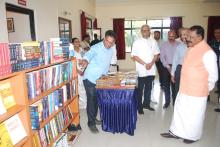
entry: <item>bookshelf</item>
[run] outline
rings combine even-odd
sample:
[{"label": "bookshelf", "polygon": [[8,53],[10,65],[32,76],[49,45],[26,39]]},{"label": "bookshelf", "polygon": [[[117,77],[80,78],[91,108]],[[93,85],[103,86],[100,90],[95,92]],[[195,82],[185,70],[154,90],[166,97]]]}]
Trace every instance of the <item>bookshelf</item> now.
[{"label": "bookshelf", "polygon": [[[67,60],[56,63],[41,66],[17,72],[4,76],[0,76],[0,86],[6,84],[10,83],[11,95],[14,101],[13,105],[6,109],[6,113],[0,114],[0,124],[5,124],[10,119],[18,116],[22,125],[25,135],[20,140],[16,142],[13,146],[18,147],[22,146],[25,147],[32,147],[37,146],[34,140],[34,136],[38,136],[41,142],[41,137],[39,132],[41,129],[45,130],[48,126],[51,127],[53,134],[50,134],[47,132],[44,133],[47,138],[47,134],[51,135],[53,139],[46,143],[48,147],[53,146],[54,142],[65,132],[70,124],[79,125],[79,115],[78,98],[78,94],[76,66],[76,58],[68,59]],[[51,79],[55,84],[51,84],[50,86],[43,90],[41,89],[39,94],[32,98],[29,97],[30,88],[28,84],[29,80],[27,77],[28,74],[39,72],[56,68],[56,70],[58,66],[66,66],[68,63],[68,67],[73,69],[68,73],[68,77],[66,80],[64,75],[60,75],[60,79],[57,80],[58,82],[53,81],[58,77],[53,76]],[[39,121],[39,129],[32,129],[33,125],[33,116],[31,116],[31,107],[35,107],[35,103],[41,103],[41,101],[43,106],[43,102],[47,101],[46,106],[53,107],[52,111],[48,111],[48,115],[43,120]],[[55,96],[59,98],[62,102],[59,101],[59,106],[54,105]],[[52,98],[53,105],[49,103],[50,97]],[[46,83],[41,77],[41,84]],[[60,92],[64,95],[54,95]],[[46,114],[44,108],[42,113]],[[60,71],[62,71],[60,74],[64,74],[61,68]],[[41,147],[42,145],[40,141]]]}]

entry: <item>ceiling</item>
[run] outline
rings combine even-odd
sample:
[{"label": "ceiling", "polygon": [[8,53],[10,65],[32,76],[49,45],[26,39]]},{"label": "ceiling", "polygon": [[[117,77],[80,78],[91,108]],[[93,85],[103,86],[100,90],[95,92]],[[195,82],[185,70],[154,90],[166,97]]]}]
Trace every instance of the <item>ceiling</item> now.
[{"label": "ceiling", "polygon": [[96,0],[97,5],[98,4],[109,3],[130,3],[134,2],[132,3],[137,2],[158,2],[169,3],[173,3],[173,2],[177,3],[184,2],[182,3],[191,2],[203,2],[207,3],[216,2],[220,2],[220,0]]}]

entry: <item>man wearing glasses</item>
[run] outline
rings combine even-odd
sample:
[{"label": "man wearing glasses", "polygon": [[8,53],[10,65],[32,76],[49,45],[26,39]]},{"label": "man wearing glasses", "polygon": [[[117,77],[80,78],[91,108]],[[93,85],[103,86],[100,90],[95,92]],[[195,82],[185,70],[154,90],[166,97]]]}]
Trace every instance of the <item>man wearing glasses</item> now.
[{"label": "man wearing glasses", "polygon": [[87,107],[88,125],[92,133],[98,133],[99,131],[96,126],[97,125],[102,123],[96,119],[98,108],[98,106],[96,94],[96,80],[100,78],[102,75],[106,75],[109,69],[113,53],[113,47],[115,44],[116,39],[116,35],[114,31],[110,30],[109,30],[105,32],[105,37],[103,41],[97,44],[92,46],[90,50],[84,55],[83,60],[80,60],[79,63],[83,68],[86,68],[84,74],[83,82],[85,87],[87,98]]}]

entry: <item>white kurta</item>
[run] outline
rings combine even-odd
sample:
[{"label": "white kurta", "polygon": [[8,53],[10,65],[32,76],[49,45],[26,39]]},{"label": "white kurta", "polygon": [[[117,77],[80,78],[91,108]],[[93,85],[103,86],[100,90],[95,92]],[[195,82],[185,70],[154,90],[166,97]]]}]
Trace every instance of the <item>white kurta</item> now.
[{"label": "white kurta", "polygon": [[[174,112],[171,125],[170,127],[170,131],[175,135],[182,138],[196,141],[200,139],[202,135],[203,125],[205,114],[207,101],[207,97],[197,97],[186,95],[182,93],[179,92],[176,99],[174,108]],[[213,89],[216,81],[217,81],[218,77],[218,73],[215,53],[211,50],[207,52],[206,52],[203,57],[203,62],[207,71],[209,75],[208,80],[209,91]]]},{"label": "white kurta", "polygon": [[[82,76],[78,74],[78,84],[79,100],[79,105],[80,109],[85,109],[87,105],[87,98],[86,93],[83,82],[83,76]],[[82,54],[81,56],[82,49],[80,49],[80,52],[75,51],[74,53],[74,57],[75,56],[77,60],[80,59],[82,59]],[[80,68],[78,62],[77,63],[77,69],[80,70]]]}]

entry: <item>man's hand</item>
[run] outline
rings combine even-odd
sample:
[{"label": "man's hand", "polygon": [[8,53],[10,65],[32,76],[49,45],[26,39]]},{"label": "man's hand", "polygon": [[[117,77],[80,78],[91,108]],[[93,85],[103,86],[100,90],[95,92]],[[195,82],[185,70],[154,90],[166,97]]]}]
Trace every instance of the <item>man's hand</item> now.
[{"label": "man's hand", "polygon": [[171,76],[171,80],[174,84],[176,82],[175,79],[175,77],[173,76]]},{"label": "man's hand", "polygon": [[88,61],[84,59],[80,60],[82,59],[78,59],[79,66],[83,68],[86,68],[88,64]]},{"label": "man's hand", "polygon": [[147,65],[146,63],[146,69],[149,70],[152,68],[153,64],[152,63],[148,63]]}]

